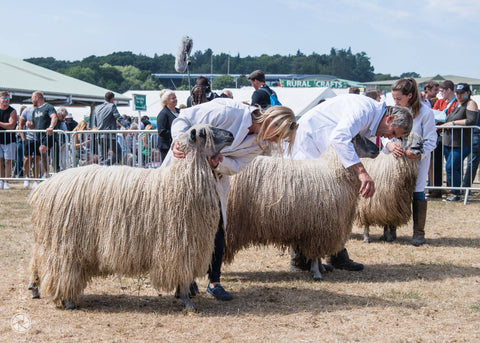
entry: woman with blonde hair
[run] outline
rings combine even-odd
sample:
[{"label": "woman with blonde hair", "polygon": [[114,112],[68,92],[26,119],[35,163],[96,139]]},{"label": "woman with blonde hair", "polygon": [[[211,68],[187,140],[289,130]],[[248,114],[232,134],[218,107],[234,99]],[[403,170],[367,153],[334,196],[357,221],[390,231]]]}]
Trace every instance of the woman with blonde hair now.
[{"label": "woman with blonde hair", "polygon": [[[81,163],[90,164],[98,162],[98,155],[94,155],[90,150],[91,144],[91,135],[84,133],[75,133],[73,137],[74,137],[74,143],[76,155],[77,163]],[[89,130],[88,124],[85,120],[81,120],[78,124],[73,130],[73,132],[84,131]]]},{"label": "woman with blonde hair", "polygon": [[[208,162],[217,176],[217,191],[220,197],[221,209],[221,218],[215,238],[215,246],[210,267],[208,273],[210,283],[207,288],[207,294],[223,301],[230,300],[234,297],[224,289],[220,284],[221,267],[225,243],[225,231],[228,220],[226,216],[226,206],[229,187],[229,176],[239,172],[256,157],[274,146],[282,152],[284,143],[288,145],[287,150],[291,151],[297,129],[296,116],[290,108],[283,106],[274,106],[269,108],[264,112],[257,108],[226,98],[218,98],[211,101],[185,109],[172,124],[172,133],[173,141],[172,148],[167,156],[163,166],[170,164],[176,158],[184,158],[185,155],[176,139],[195,124],[207,124],[230,131],[235,136],[232,144],[226,147],[218,154],[208,158]],[[191,288],[192,296],[199,290],[193,282]]]},{"label": "woman with blonde hair", "polygon": [[[413,234],[411,244],[415,246],[419,246],[425,244],[425,225],[427,209],[427,202],[425,196],[425,188],[429,170],[431,153],[436,147],[437,138],[434,115],[433,111],[425,104],[421,102],[420,94],[415,79],[411,78],[405,78],[396,81],[392,87],[392,95],[396,105],[406,107],[411,110],[413,118],[413,126],[411,132],[415,132],[422,136],[424,147],[424,153],[421,155],[411,155],[408,150],[404,152],[398,143],[392,142],[386,143],[386,148],[396,157],[406,154],[410,158],[421,158],[418,164],[418,175],[412,203],[413,229]],[[388,241],[393,241],[396,237],[396,233],[391,237],[387,237],[385,232],[383,238]],[[396,227],[391,230],[395,232]]]},{"label": "woman with blonde hair", "polygon": [[178,117],[180,110],[176,107],[177,103],[177,99],[175,93],[169,89],[165,89],[160,92],[160,97],[163,108],[159,113],[157,117],[158,142],[157,147],[159,149],[162,161],[164,160],[170,148],[172,142],[171,129],[172,122]]}]

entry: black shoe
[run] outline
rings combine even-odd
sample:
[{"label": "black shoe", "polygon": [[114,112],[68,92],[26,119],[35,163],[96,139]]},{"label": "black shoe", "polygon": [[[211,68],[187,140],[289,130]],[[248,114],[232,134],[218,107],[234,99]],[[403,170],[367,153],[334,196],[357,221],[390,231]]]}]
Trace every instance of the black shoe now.
[{"label": "black shoe", "polygon": [[[198,286],[194,280],[190,285],[189,288],[189,296],[190,298],[196,296],[199,292]],[[181,296],[180,288],[178,285],[177,288],[174,296],[176,297],[174,298],[180,298]]]},{"label": "black shoe", "polygon": [[206,294],[210,296],[212,296],[219,300],[224,301],[228,301],[233,299],[233,295],[232,295],[228,292],[219,284],[217,284],[217,285],[213,287],[207,286]]},{"label": "black shoe", "polygon": [[364,269],[364,265],[360,263],[355,262],[349,258],[349,256],[347,251],[345,248],[339,252],[335,255],[330,256],[330,263],[334,268],[341,269],[349,271],[360,271]]}]

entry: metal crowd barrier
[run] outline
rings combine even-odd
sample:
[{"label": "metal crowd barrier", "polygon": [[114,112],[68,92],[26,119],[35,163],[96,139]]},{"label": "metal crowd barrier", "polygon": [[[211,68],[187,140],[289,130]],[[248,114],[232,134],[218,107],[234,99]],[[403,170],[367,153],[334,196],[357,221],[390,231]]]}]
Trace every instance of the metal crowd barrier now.
[{"label": "metal crowd barrier", "polygon": [[161,163],[161,155],[157,148],[158,134],[156,130],[123,130],[101,131],[97,130],[75,131],[66,132],[61,130],[54,130],[53,134],[49,136],[44,130],[6,130],[0,132],[6,139],[5,143],[10,142],[8,147],[4,149],[0,180],[13,181],[38,181],[43,180],[56,173],[69,168],[95,163],[107,165],[126,165],[134,167],[151,168],[158,168]]},{"label": "metal crowd barrier", "polygon": [[[467,204],[469,195],[472,190],[480,191],[479,184],[479,176],[477,172],[478,163],[480,158],[480,126],[444,126],[440,125],[436,126],[438,135],[437,144],[437,148],[432,152],[431,163],[429,173],[429,182],[426,188],[432,190],[438,190],[442,191],[453,190],[457,190],[464,194],[464,204]],[[444,137],[447,130],[453,130],[454,134],[460,137],[461,144],[456,153],[461,154],[460,163],[457,164],[451,163],[447,171],[447,158],[445,155],[445,144]],[[470,144],[464,147],[463,142],[464,135],[471,135]],[[451,175],[450,182],[447,178],[447,172]]]}]

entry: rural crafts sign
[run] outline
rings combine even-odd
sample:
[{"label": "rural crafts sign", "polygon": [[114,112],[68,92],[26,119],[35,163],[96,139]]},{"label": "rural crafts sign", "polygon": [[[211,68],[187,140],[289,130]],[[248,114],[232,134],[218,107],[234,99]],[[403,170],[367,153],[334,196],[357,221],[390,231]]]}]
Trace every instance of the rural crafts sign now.
[{"label": "rural crafts sign", "polygon": [[307,88],[318,87],[341,88],[346,88],[349,86],[346,82],[335,80],[280,80],[280,85],[283,87],[302,87]]},{"label": "rural crafts sign", "polygon": [[145,111],[147,110],[146,99],[146,95],[134,94],[133,93],[134,102],[134,106],[136,111]]}]

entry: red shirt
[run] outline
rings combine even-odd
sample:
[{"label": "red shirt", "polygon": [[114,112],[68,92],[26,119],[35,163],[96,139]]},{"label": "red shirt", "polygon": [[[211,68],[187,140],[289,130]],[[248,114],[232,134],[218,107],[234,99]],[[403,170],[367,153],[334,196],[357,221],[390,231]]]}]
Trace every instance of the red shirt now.
[{"label": "red shirt", "polygon": [[[438,110],[443,111],[447,106],[449,102],[448,102],[444,99],[440,99],[436,101],[433,107],[434,110]],[[446,113],[447,116],[452,112],[455,107],[457,103],[457,99],[456,98],[452,104],[451,104]]]}]

